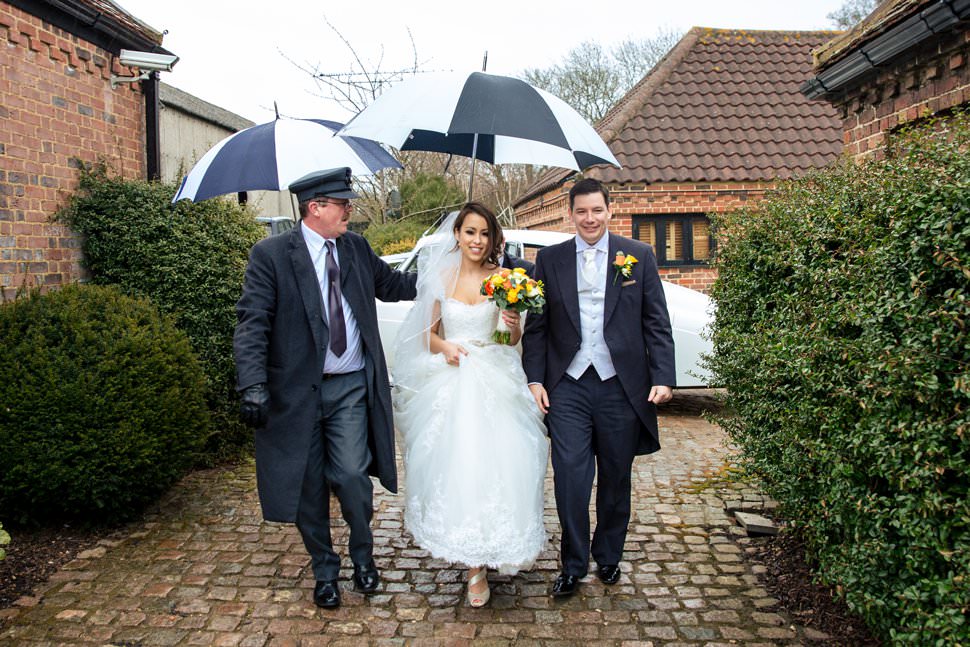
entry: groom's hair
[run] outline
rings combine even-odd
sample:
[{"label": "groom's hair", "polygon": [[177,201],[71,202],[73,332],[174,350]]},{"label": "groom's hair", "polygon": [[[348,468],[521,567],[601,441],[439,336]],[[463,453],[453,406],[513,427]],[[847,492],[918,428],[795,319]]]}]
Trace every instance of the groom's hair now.
[{"label": "groom's hair", "polygon": [[[459,231],[467,215],[473,213],[482,217],[486,222],[491,250],[484,260],[494,265],[498,265],[498,258],[501,253],[499,249],[504,237],[501,227],[495,214],[487,207],[482,203],[473,201],[467,203],[460,209],[454,225],[454,231]],[[455,248],[458,247],[457,241]]]},{"label": "groom's hair", "polygon": [[574,201],[576,196],[590,194],[598,192],[603,196],[606,206],[610,205],[610,199],[608,190],[600,181],[592,178],[584,178],[573,185],[569,192],[569,209],[573,210]]}]

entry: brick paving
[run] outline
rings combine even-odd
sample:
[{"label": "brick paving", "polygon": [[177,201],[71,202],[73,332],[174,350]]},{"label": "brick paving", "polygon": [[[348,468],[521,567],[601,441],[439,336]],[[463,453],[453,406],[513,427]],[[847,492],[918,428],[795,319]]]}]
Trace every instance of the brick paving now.
[{"label": "brick paving", "polygon": [[492,602],[484,609],[471,609],[464,601],[464,569],[429,557],[403,530],[402,497],[375,488],[375,557],[383,578],[382,592],[367,598],[351,591],[346,527],[335,523],[334,538],[346,563],[341,575],[343,605],[337,611],[322,611],[312,604],[313,581],[306,554],[295,527],[260,520],[253,465],[193,473],[176,486],[154,511],[119,535],[77,555],[32,596],[1,612],[0,645],[112,645],[120,647],[204,645],[263,647],[334,645],[507,645],[776,645],[815,644],[826,636],[794,623],[759,584],[757,567],[743,560],[743,532],[733,523],[726,508],[762,509],[767,502],[755,489],[722,478],[728,454],[723,432],[697,414],[711,400],[709,391],[680,392],[661,418],[662,452],[635,461],[634,506],[620,583],[608,588],[591,575],[574,598],[557,602],[547,592],[557,573],[558,529],[549,470],[546,521],[551,541],[532,571],[505,578],[491,572]]}]

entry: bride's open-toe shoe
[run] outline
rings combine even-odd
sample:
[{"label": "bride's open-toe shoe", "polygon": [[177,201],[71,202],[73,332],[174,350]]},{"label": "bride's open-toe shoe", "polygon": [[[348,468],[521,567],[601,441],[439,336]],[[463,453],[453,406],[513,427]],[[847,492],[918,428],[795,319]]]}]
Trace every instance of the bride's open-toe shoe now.
[{"label": "bride's open-toe shoe", "polygon": [[[485,606],[488,602],[490,598],[490,589],[487,584],[487,567],[483,567],[474,575],[469,577],[466,595],[468,603],[471,607],[478,608]],[[477,593],[472,591],[472,587],[482,581],[486,581],[486,588],[482,591]]]}]

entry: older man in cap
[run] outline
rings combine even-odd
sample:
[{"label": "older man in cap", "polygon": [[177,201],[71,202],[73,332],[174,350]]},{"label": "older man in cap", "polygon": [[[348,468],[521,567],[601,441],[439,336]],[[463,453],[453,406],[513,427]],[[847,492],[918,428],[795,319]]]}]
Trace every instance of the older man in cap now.
[{"label": "older man in cap", "polygon": [[255,427],[257,486],[265,520],[296,523],[310,556],[315,579],[314,603],[329,609],[340,605],[338,578],[341,562],[330,541],[329,492],[335,492],[350,530],[349,551],[354,567],[353,588],[367,595],[377,590],[380,580],[373,558],[373,538],[371,530],[373,485],[368,475],[376,475],[385,488],[396,493],[397,483],[389,381],[378,329],[375,300],[393,301],[414,299],[416,275],[395,272],[375,254],[363,237],[347,230],[353,193],[349,167],[312,173],[289,185],[299,202],[301,224],[288,232],[259,241],[251,251],[242,294],[238,302],[234,346],[243,421]]}]

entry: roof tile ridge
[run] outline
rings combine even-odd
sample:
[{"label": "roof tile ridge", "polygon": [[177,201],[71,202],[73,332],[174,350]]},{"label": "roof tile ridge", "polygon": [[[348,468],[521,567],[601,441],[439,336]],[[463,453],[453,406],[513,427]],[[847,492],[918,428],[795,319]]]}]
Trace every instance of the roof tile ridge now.
[{"label": "roof tile ridge", "polygon": [[639,111],[645,102],[659,87],[663,85],[696,44],[704,28],[692,27],[676,45],[639,81],[608,111],[596,126],[596,130],[607,145],[615,138],[624,127]]}]

